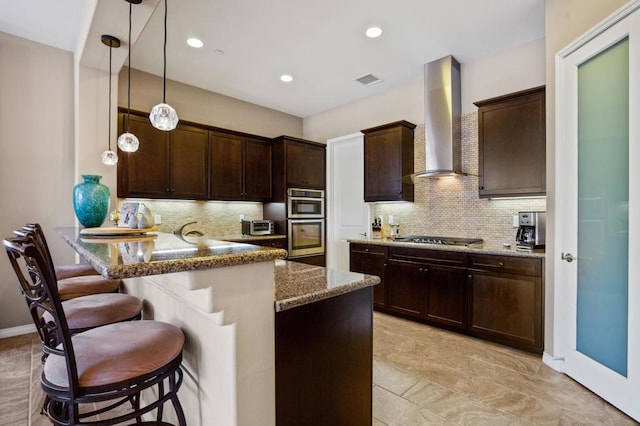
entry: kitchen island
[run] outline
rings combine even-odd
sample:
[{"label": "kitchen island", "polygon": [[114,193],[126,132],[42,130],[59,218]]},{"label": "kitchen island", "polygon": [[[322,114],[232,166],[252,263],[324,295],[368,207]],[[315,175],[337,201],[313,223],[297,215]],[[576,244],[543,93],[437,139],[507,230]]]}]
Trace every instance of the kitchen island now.
[{"label": "kitchen island", "polygon": [[[172,234],[155,233],[133,238],[102,239],[81,235],[79,228],[59,228],[57,233],[105,277],[123,279],[124,291],[144,300],[144,318],[171,322],[181,327],[186,336],[183,363],[185,379],[179,394],[189,425],[276,425],[276,399],[291,406],[301,406],[311,399],[322,402],[317,395],[307,395],[297,400],[291,397],[309,391],[305,369],[312,360],[303,358],[311,348],[305,349],[299,342],[300,335],[286,335],[291,331],[279,326],[280,318],[293,317],[299,334],[313,333],[318,323],[305,323],[305,314],[309,311],[342,315],[348,307],[351,316],[343,320],[357,323],[355,337],[360,339],[364,351],[360,360],[365,365],[369,364],[368,378],[361,374],[356,377],[359,386],[369,389],[368,405],[370,417],[371,359],[371,287],[379,282],[378,278],[361,274],[335,271],[285,261],[286,251],[247,244],[203,239],[193,244],[179,239]],[[292,355],[291,348],[304,349],[293,355],[300,363],[278,362],[277,352],[283,358]],[[316,321],[332,324],[335,319],[315,316]],[[346,348],[326,348],[333,357]],[[333,381],[325,380],[317,386],[333,386]],[[344,352],[345,360],[359,354]],[[276,389],[276,385],[288,383],[285,389]],[[332,410],[328,407],[315,406],[317,410]],[[278,419],[278,424],[287,424],[285,420]],[[325,335],[316,337],[320,342]]]}]

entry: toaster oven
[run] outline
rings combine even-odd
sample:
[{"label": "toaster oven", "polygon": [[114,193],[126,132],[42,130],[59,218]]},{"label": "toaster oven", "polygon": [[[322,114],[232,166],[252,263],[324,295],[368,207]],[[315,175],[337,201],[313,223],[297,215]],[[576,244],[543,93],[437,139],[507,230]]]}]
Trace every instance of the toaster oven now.
[{"label": "toaster oven", "polygon": [[260,235],[269,235],[274,234],[274,222],[269,220],[249,220],[251,221],[242,220],[242,235],[254,235],[252,236]]}]

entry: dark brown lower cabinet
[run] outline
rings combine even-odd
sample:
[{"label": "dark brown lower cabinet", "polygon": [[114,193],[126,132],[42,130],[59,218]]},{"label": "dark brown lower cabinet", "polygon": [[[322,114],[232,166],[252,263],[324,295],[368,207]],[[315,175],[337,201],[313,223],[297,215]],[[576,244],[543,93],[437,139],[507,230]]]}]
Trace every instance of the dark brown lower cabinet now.
[{"label": "dark brown lower cabinet", "polygon": [[386,299],[374,305],[375,309],[432,325],[438,326],[537,353],[543,352],[544,283],[544,260],[540,258],[415,248],[411,247],[358,244],[352,243],[351,248],[351,271],[378,275],[373,265],[387,264],[382,271],[386,288]]},{"label": "dark brown lower cabinet", "polygon": [[417,263],[390,259],[388,262],[388,300],[387,309],[391,312],[397,313],[407,317],[421,319],[425,319],[426,313],[427,277],[424,265]]},{"label": "dark brown lower cabinet", "polygon": [[385,281],[385,274],[387,263],[387,249],[385,246],[377,245],[352,244],[350,252],[350,271],[373,275],[380,277],[381,281],[378,285],[374,286],[373,295],[373,303],[374,307],[384,309],[387,304],[387,289]]},{"label": "dark brown lower cabinet", "polygon": [[470,324],[469,331],[475,336],[535,352],[541,353],[543,348],[542,287],[541,277],[505,274],[483,271],[475,271],[470,274],[471,278],[471,286],[469,310]]},{"label": "dark brown lower cabinet", "polygon": [[357,291],[276,313],[275,320],[276,404],[276,424],[280,426],[325,425],[358,426],[372,424],[372,288],[368,287]]},{"label": "dark brown lower cabinet", "polygon": [[427,313],[426,318],[429,323],[441,325],[456,329],[466,329],[466,310],[467,302],[466,298],[467,290],[467,277],[466,270],[461,268],[436,265],[428,265],[428,272],[427,303]]}]

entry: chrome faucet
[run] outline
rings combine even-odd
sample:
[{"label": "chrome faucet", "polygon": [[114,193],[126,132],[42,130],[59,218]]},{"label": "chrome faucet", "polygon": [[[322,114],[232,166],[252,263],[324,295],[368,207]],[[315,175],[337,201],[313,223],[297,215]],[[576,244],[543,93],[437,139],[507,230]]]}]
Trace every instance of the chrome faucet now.
[{"label": "chrome faucet", "polygon": [[192,230],[186,233],[184,233],[184,228],[189,225],[194,224],[199,222],[196,221],[192,221],[194,222],[189,222],[182,225],[177,228],[173,231],[174,235],[178,236],[180,239],[184,240],[185,235],[186,236],[201,237],[204,235],[202,232],[196,230]]}]

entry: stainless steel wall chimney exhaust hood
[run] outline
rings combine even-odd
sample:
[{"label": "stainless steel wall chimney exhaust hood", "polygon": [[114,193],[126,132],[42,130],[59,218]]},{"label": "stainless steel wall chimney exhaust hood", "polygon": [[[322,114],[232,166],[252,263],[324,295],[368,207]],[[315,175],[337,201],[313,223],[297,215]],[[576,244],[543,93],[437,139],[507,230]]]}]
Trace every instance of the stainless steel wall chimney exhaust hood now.
[{"label": "stainless steel wall chimney exhaust hood", "polygon": [[460,63],[452,56],[447,56],[424,65],[425,101],[425,171],[416,173],[414,177],[437,177],[447,175],[463,175],[461,168],[461,88]]}]

